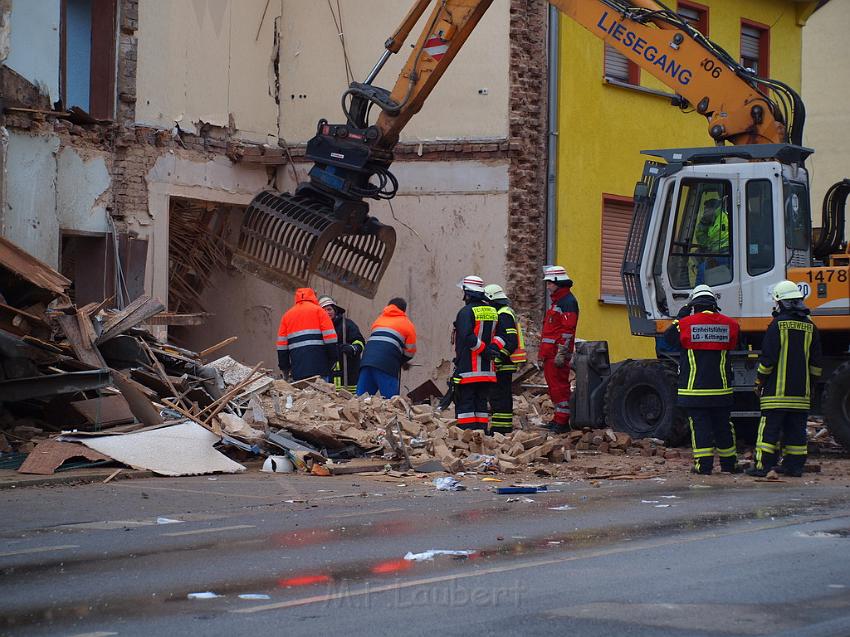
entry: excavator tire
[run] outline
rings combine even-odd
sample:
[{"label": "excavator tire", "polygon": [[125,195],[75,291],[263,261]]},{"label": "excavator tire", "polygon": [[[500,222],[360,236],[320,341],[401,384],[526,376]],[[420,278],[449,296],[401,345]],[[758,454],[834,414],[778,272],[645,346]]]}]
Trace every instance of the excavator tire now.
[{"label": "excavator tire", "polygon": [[682,444],[687,438],[684,413],[676,405],[676,370],[656,359],[627,361],[617,368],[612,375],[606,391],[604,408],[606,424],[615,430],[626,433],[636,439],[648,437],[658,438],[672,445]]},{"label": "excavator tire", "polygon": [[850,450],[850,360],[840,365],[830,376],[826,383],[823,395],[822,410],[824,421],[833,437],[848,450]]}]

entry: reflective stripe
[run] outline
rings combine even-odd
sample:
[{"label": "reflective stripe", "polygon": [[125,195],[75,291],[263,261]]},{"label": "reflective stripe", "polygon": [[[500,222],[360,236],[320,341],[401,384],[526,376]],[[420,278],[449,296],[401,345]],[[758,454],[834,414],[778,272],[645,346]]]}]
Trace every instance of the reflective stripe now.
[{"label": "reflective stripe", "polygon": [[759,364],[757,371],[757,373],[764,375],[769,375],[773,373],[774,369],[771,365],[770,367]]},{"label": "reflective stripe", "polygon": [[726,373],[726,369],[727,351],[722,349],[721,354],[720,369],[721,375],[722,387],[725,389],[729,387]]},{"label": "reflective stripe", "polygon": [[493,343],[497,345],[500,350],[501,350],[506,346],[506,342],[500,337],[497,336],[493,338]]},{"label": "reflective stripe", "polygon": [[699,448],[693,449],[693,458],[709,457],[713,456],[715,450],[713,446],[708,448]]},{"label": "reflective stripe", "polygon": [[322,340],[306,340],[295,343],[290,344],[287,348],[291,350],[300,348],[308,346],[324,346],[325,342]]},{"label": "reflective stripe", "polygon": [[736,457],[736,447],[731,447],[722,449],[718,448],[717,452],[720,457]]},{"label": "reflective stripe", "polygon": [[822,374],[822,368],[814,366],[810,366],[809,369],[810,374],[816,376],[821,376]]},{"label": "reflective stripe", "polygon": [[730,395],[734,392],[732,388],[722,389],[688,389],[678,388],[678,395],[683,396],[717,396]]},{"label": "reflective stripe", "polygon": [[278,351],[285,351],[289,349],[290,348],[286,345],[278,345],[277,348]]},{"label": "reflective stripe", "polygon": [[[696,362],[693,350],[687,350],[687,354],[689,363],[689,374],[687,386],[687,389],[693,389],[695,381],[696,376],[697,368]],[[678,393],[682,393],[681,388]]]},{"label": "reflective stripe", "polygon": [[763,469],[763,465],[762,458],[763,454],[762,449],[759,448],[759,443],[763,441],[764,430],[766,425],[766,417],[762,416],[760,419],[759,424],[757,435],[757,442],[755,454],[756,464],[756,469]]},{"label": "reflective stripe", "polygon": [[290,338],[288,339],[296,338],[300,336],[309,335],[320,335],[324,332],[318,329],[308,329],[289,333],[284,336]]},{"label": "reflective stripe", "polygon": [[331,335],[336,336],[336,332],[335,329],[330,329],[332,330],[324,330],[321,332],[323,336],[326,335]]},{"label": "reflective stripe", "polygon": [[[813,332],[807,330],[804,334],[804,355],[807,362],[810,360],[810,350]],[[811,394],[810,381],[810,374],[805,374],[805,396],[808,400]]]},{"label": "reflective stripe", "polygon": [[810,407],[810,401],[807,397],[772,396],[763,396],[760,401],[760,405],[761,409],[779,409],[802,410],[808,410]]},{"label": "reflective stripe", "polygon": [[400,351],[404,351],[402,347],[397,340],[391,337],[387,336],[376,336],[374,335],[370,337],[369,341],[378,341],[385,342],[389,343],[393,345]]},{"label": "reflective stripe", "polygon": [[806,445],[786,445],[784,448],[784,452],[788,455],[807,455],[807,451],[808,449]]}]

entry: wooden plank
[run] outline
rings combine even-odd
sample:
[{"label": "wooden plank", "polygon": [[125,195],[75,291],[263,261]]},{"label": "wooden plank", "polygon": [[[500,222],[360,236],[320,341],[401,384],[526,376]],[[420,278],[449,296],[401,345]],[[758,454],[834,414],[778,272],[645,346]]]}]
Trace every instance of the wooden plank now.
[{"label": "wooden plank", "polygon": [[187,326],[195,326],[204,324],[210,315],[205,313],[176,313],[162,312],[144,321],[149,325],[164,325]]},{"label": "wooden plank", "polygon": [[121,392],[135,418],[149,426],[161,424],[163,420],[159,413],[159,411],[145,394],[147,389],[138,383],[128,378],[118,371],[112,370],[113,381],[115,385]]},{"label": "wooden plank", "polygon": [[126,399],[118,394],[91,399],[71,402],[71,407],[92,425],[106,426],[134,422],[134,416]]},{"label": "wooden plank", "polygon": [[96,341],[98,345],[108,341],[167,308],[158,300],[143,296],[135,300],[126,308],[112,317],[104,324],[102,333]]},{"label": "wooden plank", "polygon": [[238,336],[232,336],[228,338],[197,353],[198,358],[202,360],[206,359],[209,355],[225,347],[230,345],[238,340]]},{"label": "wooden plank", "polygon": [[0,266],[4,267],[38,287],[58,295],[64,294],[72,282],[43,262],[23,250],[4,237],[0,237]]},{"label": "wooden plank", "polygon": [[94,368],[102,369],[107,367],[106,363],[98,350],[90,345],[86,345],[86,340],[81,331],[80,324],[76,315],[61,315],[58,319],[59,325],[77,357],[81,362]]}]

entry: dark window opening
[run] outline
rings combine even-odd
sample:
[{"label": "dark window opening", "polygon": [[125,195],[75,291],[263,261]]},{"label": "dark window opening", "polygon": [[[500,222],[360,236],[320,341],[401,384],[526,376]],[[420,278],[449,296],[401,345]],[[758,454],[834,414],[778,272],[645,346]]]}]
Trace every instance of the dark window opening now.
[{"label": "dark window opening", "polygon": [[116,62],[117,0],[62,0],[61,8],[60,93],[64,108],[78,107],[98,119],[112,119],[114,115]]},{"label": "dark window opening", "polygon": [[747,227],[747,270],[750,275],[755,276],[771,271],[775,263],[772,185],[769,180],[753,180],[748,182],[746,187],[747,207],[746,211]]}]

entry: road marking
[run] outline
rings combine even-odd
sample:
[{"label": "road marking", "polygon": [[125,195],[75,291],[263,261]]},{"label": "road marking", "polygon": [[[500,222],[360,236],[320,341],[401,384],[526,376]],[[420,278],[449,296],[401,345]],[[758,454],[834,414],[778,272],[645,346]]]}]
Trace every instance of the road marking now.
[{"label": "road marking", "polygon": [[[224,492],[208,491],[192,489],[165,487],[157,487],[146,485],[133,485],[118,483],[115,486],[146,491],[155,490],[191,493],[227,497],[237,497],[241,499],[245,498],[267,500],[274,500],[273,496],[262,496],[250,494],[239,494]],[[218,484],[217,482],[212,484]]]},{"label": "road marking", "polygon": [[406,511],[402,508],[388,508],[383,510],[369,511],[355,512],[343,514],[331,515],[325,516],[326,519],[333,519],[346,518],[369,515],[375,515]]},{"label": "road marking", "polygon": [[5,557],[29,554],[41,553],[48,552],[79,548],[79,545],[57,545],[59,546],[32,548],[15,551],[0,553],[0,557]]},{"label": "road marking", "polygon": [[754,528],[741,529],[725,533],[709,532],[701,533],[689,538],[680,538],[623,547],[599,550],[579,555],[526,562],[512,565],[484,568],[470,572],[424,578],[378,586],[366,586],[358,590],[326,594],[232,610],[231,613],[246,614],[296,607],[399,590],[426,585],[548,566],[583,560],[654,549],[680,544],[684,544],[770,530],[821,521],[825,519],[836,519],[848,517],[843,515],[816,520],[803,521],[797,520],[774,524],[768,524]]},{"label": "road marking", "polygon": [[171,537],[191,535],[210,533],[233,530],[256,528],[254,525],[232,525],[234,526],[218,527],[216,528],[200,529],[185,531],[165,533],[160,534],[163,536]]}]

